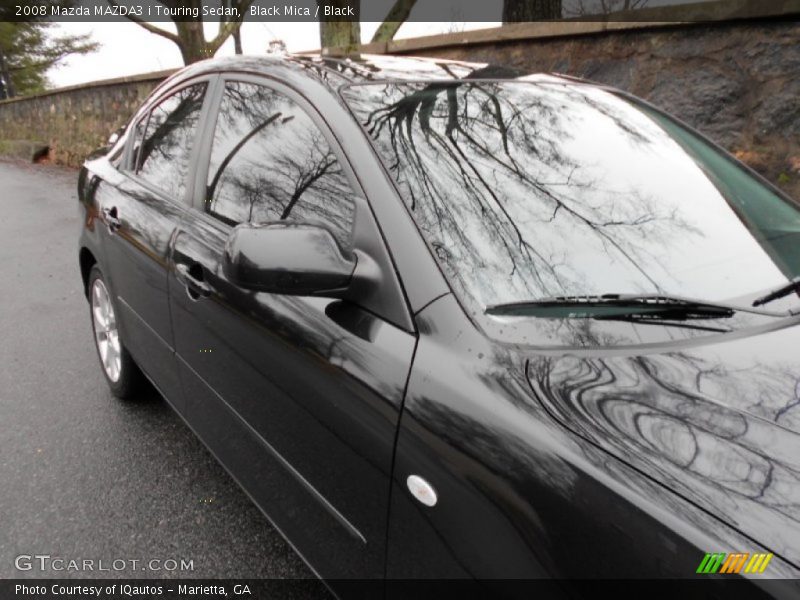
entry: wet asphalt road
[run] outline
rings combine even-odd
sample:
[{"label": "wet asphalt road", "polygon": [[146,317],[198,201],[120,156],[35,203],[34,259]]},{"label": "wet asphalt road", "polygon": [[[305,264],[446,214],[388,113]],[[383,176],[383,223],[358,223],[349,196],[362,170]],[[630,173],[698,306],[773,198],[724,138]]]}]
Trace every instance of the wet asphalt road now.
[{"label": "wet asphalt road", "polygon": [[[88,309],[81,287],[76,246],[79,224],[76,188],[77,172],[56,167],[0,162],[0,392],[0,578],[33,577],[88,577],[309,578],[312,573],[155,391],[135,402],[125,403],[112,398],[103,379],[92,341]],[[18,571],[13,563],[18,555],[43,554],[70,559],[116,560],[193,560],[194,571],[154,571],[130,570],[104,572]]]}]

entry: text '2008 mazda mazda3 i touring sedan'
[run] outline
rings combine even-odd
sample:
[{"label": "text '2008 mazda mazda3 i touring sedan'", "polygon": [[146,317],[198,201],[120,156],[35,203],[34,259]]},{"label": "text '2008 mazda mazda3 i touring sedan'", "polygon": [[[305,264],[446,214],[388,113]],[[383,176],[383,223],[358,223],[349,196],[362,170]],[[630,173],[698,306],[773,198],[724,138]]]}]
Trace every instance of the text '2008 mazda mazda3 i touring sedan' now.
[{"label": "text '2008 mazda mazda3 i touring sedan'", "polygon": [[619,91],[565,77],[521,74],[497,67],[435,60],[363,57],[359,61],[298,56],[211,60],[183,69],[156,89],[114,143],[85,164],[78,187],[83,217],[79,257],[101,367],[115,396],[130,397],[144,374],[319,575],[331,581],[366,579],[704,578],[720,584],[736,579],[755,595],[794,595],[800,557],[800,208],[791,200],[690,128],[646,103]]}]

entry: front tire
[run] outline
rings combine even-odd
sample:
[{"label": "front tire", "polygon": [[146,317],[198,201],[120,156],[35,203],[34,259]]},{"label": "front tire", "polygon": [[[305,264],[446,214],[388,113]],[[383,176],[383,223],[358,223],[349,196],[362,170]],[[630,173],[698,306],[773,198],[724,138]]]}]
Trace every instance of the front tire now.
[{"label": "front tire", "polygon": [[131,399],[140,388],[143,376],[121,340],[118,325],[117,315],[110,291],[98,266],[94,265],[90,272],[88,288],[93,334],[96,348],[102,371],[113,395],[121,399]]}]

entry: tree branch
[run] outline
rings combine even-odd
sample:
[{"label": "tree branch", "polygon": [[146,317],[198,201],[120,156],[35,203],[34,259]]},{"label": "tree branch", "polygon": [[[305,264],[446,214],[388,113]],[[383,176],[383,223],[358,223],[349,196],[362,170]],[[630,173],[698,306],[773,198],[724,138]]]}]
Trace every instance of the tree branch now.
[{"label": "tree branch", "polygon": [[[135,16],[128,14],[126,18],[142,27],[148,31],[166,38],[180,46],[181,42],[180,38],[176,35],[170,32],[157,27]],[[121,6],[115,0],[106,0],[109,5],[117,7]]]},{"label": "tree branch", "polygon": [[401,26],[408,18],[412,9],[417,0],[396,0],[383,22],[376,31],[371,40],[372,43],[383,42],[387,42],[392,40]]},{"label": "tree branch", "polygon": [[230,21],[220,20],[219,29],[215,38],[208,42],[208,46],[212,55],[221,47],[230,36],[240,29],[247,11],[253,0],[241,0],[235,4],[241,18],[235,21]]}]

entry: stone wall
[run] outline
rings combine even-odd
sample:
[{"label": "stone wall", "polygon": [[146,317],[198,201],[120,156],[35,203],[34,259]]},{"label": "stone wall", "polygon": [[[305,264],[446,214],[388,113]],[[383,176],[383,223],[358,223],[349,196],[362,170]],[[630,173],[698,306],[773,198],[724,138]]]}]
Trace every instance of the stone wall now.
[{"label": "stone wall", "polygon": [[111,133],[127,122],[138,107],[154,87],[173,71],[164,71],[132,77],[109,80],[61,89],[29,97],[17,98],[0,102],[0,155],[14,156],[30,160],[44,147],[50,147],[48,158],[60,164],[79,167],[90,152],[105,143]]},{"label": "stone wall", "polygon": [[[587,78],[625,89],[658,105],[699,129],[792,195],[800,200],[800,21],[782,20],[741,20],[710,24],[600,23],[576,22],[518,24],[491,30],[467,32],[364,46],[364,51],[429,56],[501,64],[531,71],[553,71]],[[61,164],[79,166],[90,151],[104,143],[110,133],[124,123],[155,85],[170,73],[163,72],[67,88],[33,97],[0,102],[0,155],[27,145],[19,142],[37,140],[51,147],[51,158]]]},{"label": "stone wall", "polygon": [[558,35],[557,27],[569,24],[520,24],[501,29],[517,28],[503,35],[490,32],[469,32],[392,43],[386,50],[394,53],[502,64],[530,71],[555,72],[586,78],[618,87],[648,100],[694,126],[796,198],[800,200],[800,22],[787,20],[759,21],[737,21],[713,24],[644,24],[574,23],[571,36]]}]

